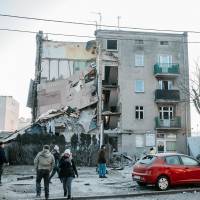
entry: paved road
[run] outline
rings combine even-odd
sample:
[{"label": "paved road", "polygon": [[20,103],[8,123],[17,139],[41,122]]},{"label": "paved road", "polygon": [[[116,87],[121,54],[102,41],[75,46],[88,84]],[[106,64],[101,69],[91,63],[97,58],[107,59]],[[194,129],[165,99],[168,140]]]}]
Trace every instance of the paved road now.
[{"label": "paved road", "polygon": [[[200,194],[199,192],[195,192],[193,193],[185,193],[177,194],[161,195],[145,196],[137,197],[123,198],[123,200],[200,200]],[[106,200],[122,200],[118,198],[113,199],[109,198],[111,199],[103,199]],[[95,199],[98,200],[103,200],[101,199]]]}]

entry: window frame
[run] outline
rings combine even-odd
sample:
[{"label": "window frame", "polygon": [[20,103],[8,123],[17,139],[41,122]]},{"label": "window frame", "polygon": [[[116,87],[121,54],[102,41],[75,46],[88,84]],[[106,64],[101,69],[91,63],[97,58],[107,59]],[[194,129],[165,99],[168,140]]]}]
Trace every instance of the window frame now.
[{"label": "window frame", "polygon": [[[118,40],[116,39],[107,39],[106,42],[106,50],[109,51],[118,51]],[[112,49],[108,48],[108,41],[116,41],[117,48],[116,49]]]},{"label": "window frame", "polygon": [[[138,120],[143,120],[144,118],[144,106],[135,106],[135,119]],[[138,118],[136,117],[136,113],[138,113],[137,116],[138,114]],[[142,113],[142,118],[141,116]],[[139,108],[136,108],[137,107]],[[141,110],[141,108],[142,108],[142,109]]]}]

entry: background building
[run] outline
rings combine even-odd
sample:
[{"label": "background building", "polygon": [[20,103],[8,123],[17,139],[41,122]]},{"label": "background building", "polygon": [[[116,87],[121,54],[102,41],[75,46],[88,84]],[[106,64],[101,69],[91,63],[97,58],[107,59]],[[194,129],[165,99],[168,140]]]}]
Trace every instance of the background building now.
[{"label": "background building", "polygon": [[0,96],[0,130],[7,131],[15,131],[17,129],[19,113],[19,103],[11,96]]},{"label": "background building", "polygon": [[160,33],[140,32],[101,30],[96,30],[96,37],[100,46],[100,72],[102,75],[102,94],[103,98],[102,105],[103,109],[102,116],[104,123],[104,133],[107,133],[112,140],[117,140],[117,144],[118,151],[126,153],[130,155],[135,155],[149,149],[151,146],[155,146],[158,152],[171,152],[175,151],[179,152],[186,153],[186,139],[190,134],[190,110],[189,97],[187,93],[189,86],[188,52],[187,41],[187,33],[180,34]]}]

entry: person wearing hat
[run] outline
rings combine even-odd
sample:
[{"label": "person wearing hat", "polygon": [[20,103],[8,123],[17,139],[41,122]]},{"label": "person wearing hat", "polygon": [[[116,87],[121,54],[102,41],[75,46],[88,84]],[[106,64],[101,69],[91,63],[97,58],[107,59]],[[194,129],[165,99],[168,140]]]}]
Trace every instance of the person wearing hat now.
[{"label": "person wearing hat", "polygon": [[1,178],[1,177],[3,173],[4,163],[8,163],[8,162],[5,155],[4,147],[4,143],[0,141],[0,187],[2,185]]},{"label": "person wearing hat", "polygon": [[45,195],[45,199],[48,199],[49,197],[49,175],[53,168],[55,164],[54,156],[51,154],[49,145],[44,145],[42,151],[38,153],[34,160],[34,164],[36,169],[37,174],[36,177],[36,197],[40,197],[41,193],[41,180],[44,179],[44,185]]},{"label": "person wearing hat", "polygon": [[51,178],[55,175],[56,171],[59,177],[59,167],[58,166],[60,158],[59,146],[57,145],[55,145],[54,148],[51,153],[53,154],[55,160],[55,164],[53,169],[49,178],[49,182],[51,183]]},{"label": "person wearing hat", "polygon": [[72,159],[72,155],[70,149],[66,149],[63,154],[59,163],[59,170],[60,168],[59,176],[61,179],[63,184],[64,196],[67,196],[67,199],[71,199],[71,186],[73,178],[75,178],[75,174],[78,178],[78,174],[74,160]]}]

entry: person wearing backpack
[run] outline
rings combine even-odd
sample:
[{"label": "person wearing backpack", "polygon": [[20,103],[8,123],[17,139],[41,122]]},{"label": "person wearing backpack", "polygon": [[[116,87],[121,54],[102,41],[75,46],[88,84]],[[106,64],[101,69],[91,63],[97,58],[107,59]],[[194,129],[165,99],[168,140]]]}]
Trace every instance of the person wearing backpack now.
[{"label": "person wearing backpack", "polygon": [[70,149],[66,149],[63,154],[60,160],[59,165],[59,176],[62,181],[63,185],[64,195],[65,198],[67,195],[67,199],[71,199],[71,187],[72,181],[75,177],[75,175],[76,175],[78,179],[78,174],[74,160],[72,159],[72,155],[70,151]]},{"label": "person wearing backpack", "polygon": [[41,194],[41,180],[44,179],[44,183],[45,197],[46,200],[49,198],[49,175],[53,168],[55,164],[54,156],[51,154],[49,145],[44,145],[42,151],[38,153],[34,160],[34,164],[36,169],[37,174],[36,177],[36,197],[39,198]]}]

